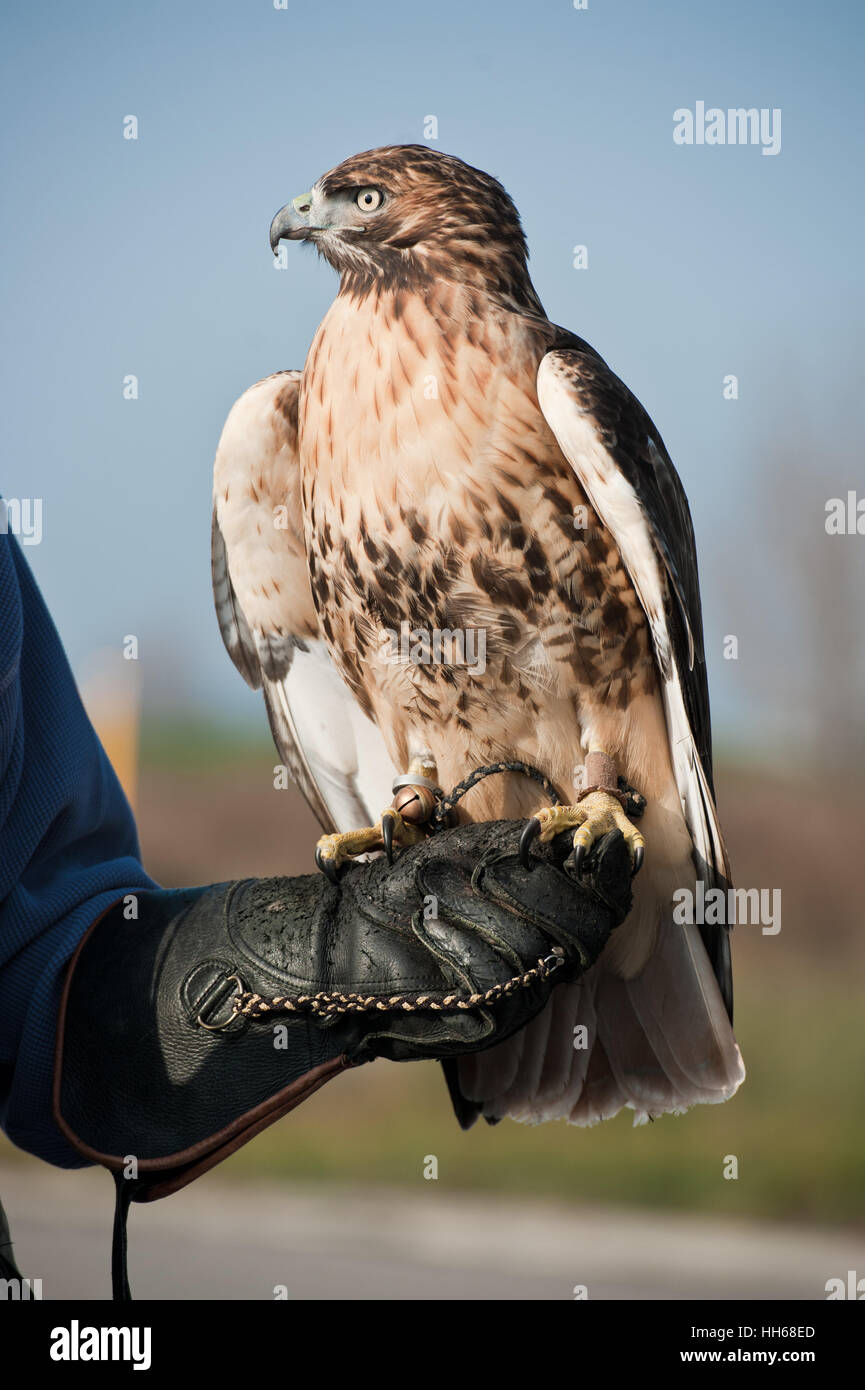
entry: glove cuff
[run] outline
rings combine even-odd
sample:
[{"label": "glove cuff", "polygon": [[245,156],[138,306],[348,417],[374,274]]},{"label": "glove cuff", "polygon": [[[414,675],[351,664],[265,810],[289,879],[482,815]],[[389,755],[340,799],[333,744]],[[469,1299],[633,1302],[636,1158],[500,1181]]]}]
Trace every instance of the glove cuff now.
[{"label": "glove cuff", "polygon": [[209,1170],[351,1065],[339,1040],[305,1028],[288,1052],[276,1047],[274,1033],[266,1028],[238,1048],[243,1024],[233,1038],[214,1030],[207,1017],[223,1008],[220,986],[231,970],[232,942],[215,939],[214,923],[227,923],[224,910],[230,885],[176,892],[158,890],[137,894],[138,921],[124,919],[125,898],[108,908],[88,929],[69,964],[58,1019],[53,1092],[54,1122],[81,1155],[130,1178],[136,1201],[150,1201],[171,1194]]}]

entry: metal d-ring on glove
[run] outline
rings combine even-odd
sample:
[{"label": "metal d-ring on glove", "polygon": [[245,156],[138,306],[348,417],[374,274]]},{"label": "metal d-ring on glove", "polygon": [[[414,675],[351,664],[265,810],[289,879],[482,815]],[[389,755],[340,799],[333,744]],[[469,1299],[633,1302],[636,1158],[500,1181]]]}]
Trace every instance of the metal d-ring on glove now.
[{"label": "metal d-ring on glove", "polygon": [[[569,836],[536,847],[531,875],[518,862],[521,822],[501,821],[448,828],[403,851],[391,868],[385,859],[345,866],[336,887],[320,874],[139,893],[134,921],[124,900],[93,924],[70,964],[59,1019],[54,1095],[55,1121],[79,1154],[112,1170],[118,1187],[113,1262],[115,1297],[129,1297],[125,1260],[125,1216],[129,1203],[155,1200],[187,1185],[346,1069],[382,1057],[403,1061],[435,1058],[446,1062],[503,1041],[541,1012],[558,980],[573,980],[590,967],[631,906],[630,863],[623,837],[615,831],[594,846],[579,880],[568,871]],[[461,1124],[475,1118],[451,1091]]]}]

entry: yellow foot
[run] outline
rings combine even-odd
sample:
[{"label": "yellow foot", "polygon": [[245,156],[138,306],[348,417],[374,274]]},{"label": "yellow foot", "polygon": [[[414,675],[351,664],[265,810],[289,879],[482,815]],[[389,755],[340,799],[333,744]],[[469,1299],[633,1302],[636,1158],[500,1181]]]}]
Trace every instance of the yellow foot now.
[{"label": "yellow foot", "polygon": [[389,808],[383,812],[379,826],[366,827],[346,832],[323,835],[318,840],[315,852],[316,865],[332,882],[337,883],[337,871],[346,861],[368,851],[385,849],[391,861],[393,844],[402,847],[418,843],[425,837],[424,830],[405,821],[398,811]]},{"label": "yellow foot", "polygon": [[603,790],[595,790],[575,805],[548,806],[539,810],[527,824],[521,836],[519,854],[524,867],[530,869],[529,848],[535,837],[546,843],[563,831],[574,828],[576,832],[573,839],[575,869],[579,872],[585,858],[595,841],[614,829],[621,831],[630,849],[633,875],[638,872],[643,862],[645,843],[643,837],[628,818],[618,798]]}]

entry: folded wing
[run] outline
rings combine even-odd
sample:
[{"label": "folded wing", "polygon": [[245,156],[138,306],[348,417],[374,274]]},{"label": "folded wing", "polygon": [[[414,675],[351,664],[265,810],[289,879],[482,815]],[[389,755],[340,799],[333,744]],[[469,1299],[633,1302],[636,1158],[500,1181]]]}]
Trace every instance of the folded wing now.
[{"label": "folded wing", "polygon": [[297,438],[297,408],[300,372],[287,370],[262,380],[245,392],[228,415],[215,458],[212,534],[212,578],[217,617],[227,651],[248,685],[263,692],[274,740],[283,761],[325,831],[346,830],[369,823],[389,800],[393,770],[382,737],[338,674],[322,638],[310,589],[303,529]]},{"label": "folded wing", "polygon": [[[576,472],[593,507],[612,534],[648,620],[661,681],[669,744],[676,783],[694,848],[695,868],[708,888],[729,886],[729,864],[714,802],[710,717],[704,653],[698,572],[692,523],[685,492],[660,436],[640,403],[591,348],[574,337],[573,344],[545,354],[537,378],[539,404],[562,450]],[[703,926],[701,933],[729,1015],[732,1019],[732,977],[728,932],[724,926]]]}]

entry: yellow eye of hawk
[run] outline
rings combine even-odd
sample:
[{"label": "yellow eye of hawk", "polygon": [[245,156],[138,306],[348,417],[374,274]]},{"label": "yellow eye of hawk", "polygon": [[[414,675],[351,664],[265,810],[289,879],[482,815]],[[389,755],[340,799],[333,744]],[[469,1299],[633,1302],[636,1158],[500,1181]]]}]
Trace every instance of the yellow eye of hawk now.
[{"label": "yellow eye of hawk", "polygon": [[374,212],[380,207],[383,201],[383,195],[379,189],[369,187],[361,189],[356,195],[355,200],[357,207],[364,212]]}]

